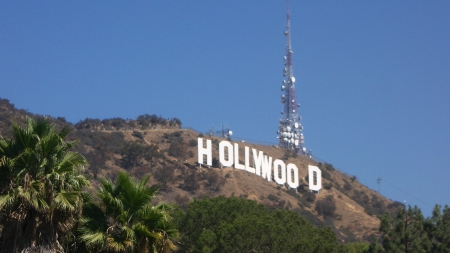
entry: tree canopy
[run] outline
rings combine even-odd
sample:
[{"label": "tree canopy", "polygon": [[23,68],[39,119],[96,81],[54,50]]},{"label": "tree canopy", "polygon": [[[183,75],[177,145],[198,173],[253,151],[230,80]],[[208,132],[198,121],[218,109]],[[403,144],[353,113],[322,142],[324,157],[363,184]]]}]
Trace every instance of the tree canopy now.
[{"label": "tree canopy", "polygon": [[336,236],[330,227],[322,228],[316,228],[308,221],[296,213],[282,209],[270,211],[264,206],[251,200],[236,198],[226,198],[222,196],[203,200],[195,200],[188,205],[187,213],[180,220],[179,224],[181,235],[181,244],[185,251],[194,252],[339,252],[339,245]]},{"label": "tree canopy", "polygon": [[27,118],[25,126],[21,126],[16,123],[12,124],[12,139],[0,137],[0,209],[1,215],[0,222],[3,226],[1,237],[3,242],[1,246],[1,252],[62,252],[61,239],[71,230],[73,223],[80,217],[82,204],[81,189],[90,183],[78,172],[87,162],[84,157],[77,153],[68,150],[75,145],[75,142],[66,142],[65,139],[71,128],[64,128],[59,132],[47,120],[42,118],[35,120]]},{"label": "tree canopy", "polygon": [[141,181],[130,177],[126,172],[120,172],[115,183],[109,180],[101,179],[101,186],[97,197],[101,200],[99,205],[91,204],[86,206],[83,211],[84,218],[80,228],[81,240],[86,244],[87,248],[99,252],[168,252],[177,248],[171,240],[179,235],[175,225],[172,221],[169,212],[172,208],[171,205],[160,203],[156,205],[151,204],[159,188],[155,186],[147,187],[148,176],[144,177]]}]

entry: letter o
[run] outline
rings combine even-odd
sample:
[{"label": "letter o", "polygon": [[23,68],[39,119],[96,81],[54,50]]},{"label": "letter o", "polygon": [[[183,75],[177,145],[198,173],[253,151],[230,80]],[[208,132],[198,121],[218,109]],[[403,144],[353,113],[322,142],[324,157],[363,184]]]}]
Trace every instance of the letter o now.
[{"label": "letter o", "polygon": [[[278,160],[275,160],[273,165],[274,175],[274,179],[276,183],[282,185],[286,183],[286,167],[285,163],[281,160],[277,159]],[[279,173],[281,170],[281,178],[279,174]],[[279,167],[281,168],[279,171]]]},{"label": "letter o", "polygon": [[[233,165],[234,161],[233,152],[233,146],[230,142],[226,141],[221,141],[219,144],[219,160],[223,166],[227,167],[231,167]],[[228,160],[225,159],[225,148],[227,148],[227,150]]]}]

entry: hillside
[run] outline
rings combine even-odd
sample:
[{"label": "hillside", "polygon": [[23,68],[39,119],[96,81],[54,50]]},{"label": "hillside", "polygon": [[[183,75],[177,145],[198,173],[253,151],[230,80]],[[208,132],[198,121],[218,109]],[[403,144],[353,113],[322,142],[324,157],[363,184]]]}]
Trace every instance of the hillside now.
[{"label": "hillside", "polygon": [[[387,199],[358,182],[356,178],[334,169],[332,165],[319,163],[308,157],[293,155],[273,146],[267,146],[238,142],[242,158],[244,145],[261,151],[274,158],[282,159],[286,162],[296,164],[299,169],[300,185],[297,189],[292,189],[269,182],[254,174],[231,168],[220,168],[219,162],[214,158],[212,168],[200,167],[197,163],[197,137],[211,139],[213,144],[213,157],[217,157],[218,144],[222,139],[215,136],[207,136],[188,129],[181,129],[181,121],[175,118],[167,119],[153,115],[143,115],[134,120],[117,118],[104,120],[94,119],[87,119],[74,124],[69,123],[63,118],[54,118],[47,116],[59,126],[72,125],[74,129],[69,138],[73,140],[79,140],[76,150],[84,155],[90,163],[85,172],[95,185],[99,183],[97,179],[101,177],[115,178],[119,170],[126,170],[138,177],[147,174],[151,175],[151,183],[162,185],[158,201],[175,202],[185,208],[188,202],[196,198],[219,196],[234,196],[254,200],[271,208],[283,208],[297,212],[318,226],[332,226],[342,241],[369,240],[378,233],[380,215],[397,208],[401,204]],[[40,117],[24,110],[19,110],[7,100],[0,99],[0,134],[8,134],[11,119],[22,124],[26,116]],[[317,166],[322,169],[323,187],[319,194],[308,192],[307,168],[308,164]]]}]

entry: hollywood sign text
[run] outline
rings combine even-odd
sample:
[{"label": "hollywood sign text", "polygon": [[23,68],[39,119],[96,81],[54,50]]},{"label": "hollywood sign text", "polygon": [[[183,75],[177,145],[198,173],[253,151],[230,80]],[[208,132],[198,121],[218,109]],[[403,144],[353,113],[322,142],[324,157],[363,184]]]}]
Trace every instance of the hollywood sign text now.
[{"label": "hollywood sign text", "polygon": [[[225,167],[229,167],[233,166],[235,169],[244,170],[262,177],[268,181],[272,181],[272,171],[274,180],[277,184],[282,185],[286,184],[291,188],[297,188],[299,185],[299,180],[298,169],[296,165],[291,163],[286,165],[282,160],[278,159],[272,160],[274,158],[264,155],[264,153],[253,148],[251,153],[249,147],[245,146],[244,150],[245,154],[244,164],[240,164],[239,159],[239,148],[238,143],[231,144],[230,142],[224,140],[219,143],[219,162]],[[212,166],[212,149],[211,140],[206,139],[206,147],[204,147],[203,138],[198,138],[198,164],[204,164],[204,158],[206,155],[206,165]],[[322,187],[321,171],[317,166],[308,165],[309,190],[319,191]],[[252,155],[253,160],[250,160],[250,155]]]}]

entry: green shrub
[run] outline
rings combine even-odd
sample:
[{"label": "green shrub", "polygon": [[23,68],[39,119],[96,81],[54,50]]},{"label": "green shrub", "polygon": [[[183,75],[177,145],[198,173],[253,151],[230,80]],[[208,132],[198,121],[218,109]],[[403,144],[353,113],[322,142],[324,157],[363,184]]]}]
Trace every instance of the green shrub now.
[{"label": "green shrub", "polygon": [[323,178],[330,180],[332,180],[331,175],[330,173],[325,170],[321,170],[322,174],[321,172]]},{"label": "green shrub", "polygon": [[144,139],[144,134],[143,136],[142,132],[137,131],[133,131],[132,134],[134,136],[140,139]]},{"label": "green shrub", "polygon": [[317,211],[320,216],[321,214],[324,218],[326,217],[330,217],[330,218],[334,217],[335,212],[336,210],[336,206],[334,201],[332,199],[331,201],[327,199],[321,199],[317,201],[316,202],[316,206],[315,210]]},{"label": "green shrub", "polygon": [[349,191],[352,190],[352,186],[346,181],[344,180],[345,185],[344,183],[344,189],[345,191]]},{"label": "green shrub", "polygon": [[316,194],[312,192],[307,192],[306,195],[306,200],[311,203],[315,201],[316,197]]},{"label": "green shrub", "polygon": [[197,145],[197,140],[190,140],[189,142],[189,146],[192,147],[196,147]]},{"label": "green shrub", "polygon": [[269,200],[274,201],[278,201],[279,199],[279,197],[275,195],[271,194],[269,194],[268,197]]}]

